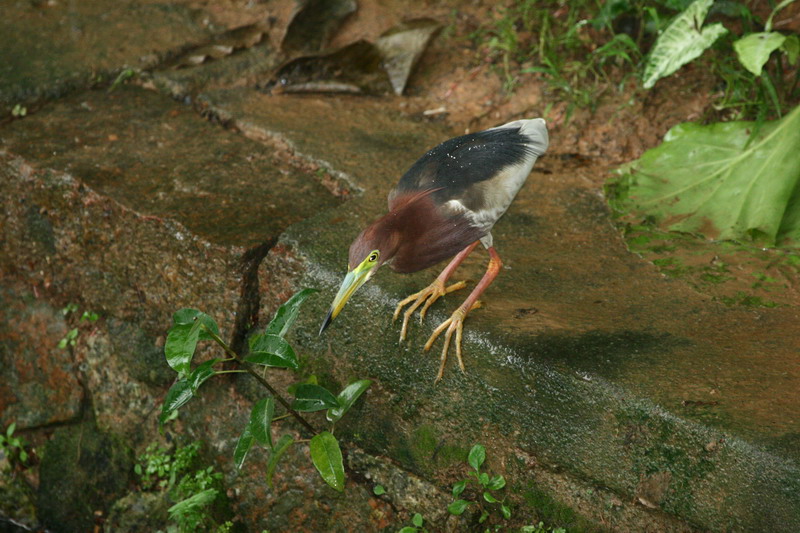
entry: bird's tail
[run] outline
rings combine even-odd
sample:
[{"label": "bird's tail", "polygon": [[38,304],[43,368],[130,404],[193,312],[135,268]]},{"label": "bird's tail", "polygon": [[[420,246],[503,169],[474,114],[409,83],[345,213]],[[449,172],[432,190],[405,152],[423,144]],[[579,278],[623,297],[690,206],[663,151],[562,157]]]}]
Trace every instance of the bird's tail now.
[{"label": "bird's tail", "polygon": [[523,119],[510,122],[492,129],[505,129],[518,128],[519,133],[523,135],[529,139],[528,148],[538,157],[544,154],[549,145],[549,138],[545,119],[540,118],[533,119]]}]

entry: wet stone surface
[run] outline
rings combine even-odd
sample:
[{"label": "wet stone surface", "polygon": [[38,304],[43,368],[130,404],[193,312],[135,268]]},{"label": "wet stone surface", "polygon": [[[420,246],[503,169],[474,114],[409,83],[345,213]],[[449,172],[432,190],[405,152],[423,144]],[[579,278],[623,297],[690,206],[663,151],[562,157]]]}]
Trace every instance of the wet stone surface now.
[{"label": "wet stone surface", "polygon": [[212,242],[226,245],[250,246],[264,242],[290,224],[337,203],[337,199],[324,188],[318,175],[277,168],[271,150],[202,119],[191,109],[153,92],[137,88],[122,88],[109,93],[100,90],[84,93],[50,104],[34,116],[14,124],[14,128],[0,132],[0,140],[6,149],[38,165],[71,173],[100,193],[108,196],[145,215],[171,218],[180,222],[194,233]]},{"label": "wet stone surface", "polygon": [[54,308],[46,302],[38,299],[22,284],[3,283],[0,287],[0,373],[0,425],[5,427],[14,421],[20,429],[72,421],[78,418],[84,393],[76,375],[76,365],[71,347],[58,348],[58,344],[67,334],[69,329],[60,310]]},{"label": "wet stone surface", "polygon": [[0,45],[4,59],[0,67],[0,107],[5,115],[16,104],[28,104],[44,98],[57,97],[69,91],[111,78],[124,67],[139,68],[154,66],[162,56],[190,42],[206,38],[211,32],[202,12],[179,3],[96,0],[88,2],[35,2],[14,0],[4,3],[4,15],[0,21]]},{"label": "wet stone surface", "polygon": [[[396,530],[422,511],[432,528],[464,530],[444,513],[453,483],[465,476],[465,453],[478,441],[490,451],[486,468],[505,477],[518,526],[538,509],[561,526],[628,531],[800,530],[798,311],[788,298],[776,309],[727,306],[627,250],[607,210],[601,187],[609,162],[600,157],[573,157],[577,146],[599,155],[620,129],[612,122],[595,125],[591,140],[559,123],[551,129],[551,147],[493,234],[505,268],[484,297],[485,307],[470,314],[464,338],[466,375],[451,360],[441,384],[433,385],[441,340],[428,355],[420,350],[432,329],[467,296],[465,290],[442,299],[402,345],[390,314],[399,299],[431,282],[436,270],[404,277],[383,271],[359,291],[322,338],[317,329],[343,276],[349,242],[373,219],[385,212],[387,192],[419,155],[474,123],[452,126],[412,108],[414,99],[257,93],[253,81],[279,61],[273,53],[283,31],[265,20],[268,13],[287,24],[294,3],[197,3],[101,2],[14,2],[0,24],[0,48],[10,51],[10,63],[0,67],[0,107],[37,101],[27,118],[0,123],[0,179],[4,184],[0,222],[0,378],[0,423],[15,421],[44,451],[45,461],[29,470],[35,488],[39,525],[89,530],[93,511],[114,509],[112,526],[123,529],[125,504],[162,510],[163,504],[125,496],[134,456],[152,441],[202,439],[224,478],[236,520],[248,531]],[[309,462],[305,444],[291,448],[269,487],[263,479],[268,455],[256,447],[241,471],[230,460],[253,401],[264,395],[249,378],[216,377],[161,435],[157,427],[158,406],[173,376],[160,354],[172,311],[198,306],[218,320],[225,338],[241,343],[254,322],[263,324],[294,291],[308,285],[322,290],[307,303],[290,337],[306,372],[334,390],[355,379],[374,379],[371,389],[335,429],[347,453],[348,488],[344,496],[327,487]],[[343,33],[362,37],[354,20],[376,35],[413,10],[401,2],[388,11],[366,0]],[[263,22],[240,49],[194,66],[176,64],[207,48],[234,26]],[[75,344],[62,351],[57,342],[76,324],[59,313],[71,301],[102,316],[95,325],[82,324]],[[92,84],[126,67],[154,67],[128,85],[91,91]],[[650,116],[684,120],[685,109],[664,99],[669,112],[649,107],[627,125],[637,132]],[[485,268],[486,254],[479,249],[456,274],[475,283]],[[618,158],[657,137],[652,129],[645,138],[632,133],[610,152]],[[450,85],[445,94],[476,91],[486,75]],[[281,390],[301,377],[283,371],[274,381]],[[541,105],[537,91],[526,100],[529,113]],[[382,483],[391,493],[377,499],[373,484]],[[290,423],[274,429],[303,438]],[[366,23],[388,13],[385,28]],[[486,111],[477,123],[504,119]],[[452,41],[436,44],[440,59]]]}]

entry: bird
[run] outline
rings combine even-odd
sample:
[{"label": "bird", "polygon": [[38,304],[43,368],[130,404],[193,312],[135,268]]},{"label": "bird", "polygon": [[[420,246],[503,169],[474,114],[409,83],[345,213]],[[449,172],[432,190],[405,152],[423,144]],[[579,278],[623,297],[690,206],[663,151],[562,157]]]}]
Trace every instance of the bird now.
[{"label": "bird", "polygon": [[464,280],[447,285],[455,270],[480,243],[488,250],[489,260],[485,274],[460,306],[434,330],[423,348],[428,352],[443,331],[445,335],[436,382],[442,379],[452,338],[455,334],[455,350],[460,369],[465,372],[461,348],[464,320],[469,312],[480,306],[479,298],[500,272],[503,263],[493,245],[492,228],[508,208],[527,179],[535,162],[548,149],[549,139],[545,119],[535,118],[512,121],[493,128],[452,138],[428,151],[411,166],[388,196],[388,213],[374,221],[356,237],[349,249],[348,271],[320,328],[320,336],[341,311],[354,292],[374,276],[381,266],[386,265],[398,273],[412,273],[429,268],[447,259],[453,258],[429,286],[400,301],[395,308],[393,321],[404,315],[399,341],[406,340],[410,318],[418,308],[421,323],[432,304],[441,297],[466,286]]}]

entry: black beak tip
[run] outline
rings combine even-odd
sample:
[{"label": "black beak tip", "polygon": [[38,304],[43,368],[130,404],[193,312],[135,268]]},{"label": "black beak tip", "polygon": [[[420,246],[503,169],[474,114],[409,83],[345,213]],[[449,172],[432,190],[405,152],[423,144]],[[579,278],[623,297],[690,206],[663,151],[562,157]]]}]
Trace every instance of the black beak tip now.
[{"label": "black beak tip", "polygon": [[331,309],[325,319],[319,331],[319,335],[321,335],[325,331],[332,321],[332,316],[333,310]]}]

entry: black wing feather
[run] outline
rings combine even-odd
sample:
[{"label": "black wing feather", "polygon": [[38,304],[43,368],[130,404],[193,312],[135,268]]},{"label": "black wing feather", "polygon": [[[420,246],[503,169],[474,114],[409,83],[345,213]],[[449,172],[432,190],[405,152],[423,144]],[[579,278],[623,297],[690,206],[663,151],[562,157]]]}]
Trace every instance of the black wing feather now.
[{"label": "black wing feather", "polygon": [[520,127],[489,130],[460,136],[446,141],[427,152],[402,176],[397,186],[390,196],[390,202],[395,195],[434,189],[433,198],[439,205],[452,199],[462,197],[471,186],[488,179],[507,166],[519,163],[531,155],[532,151],[527,137],[519,132]]}]

